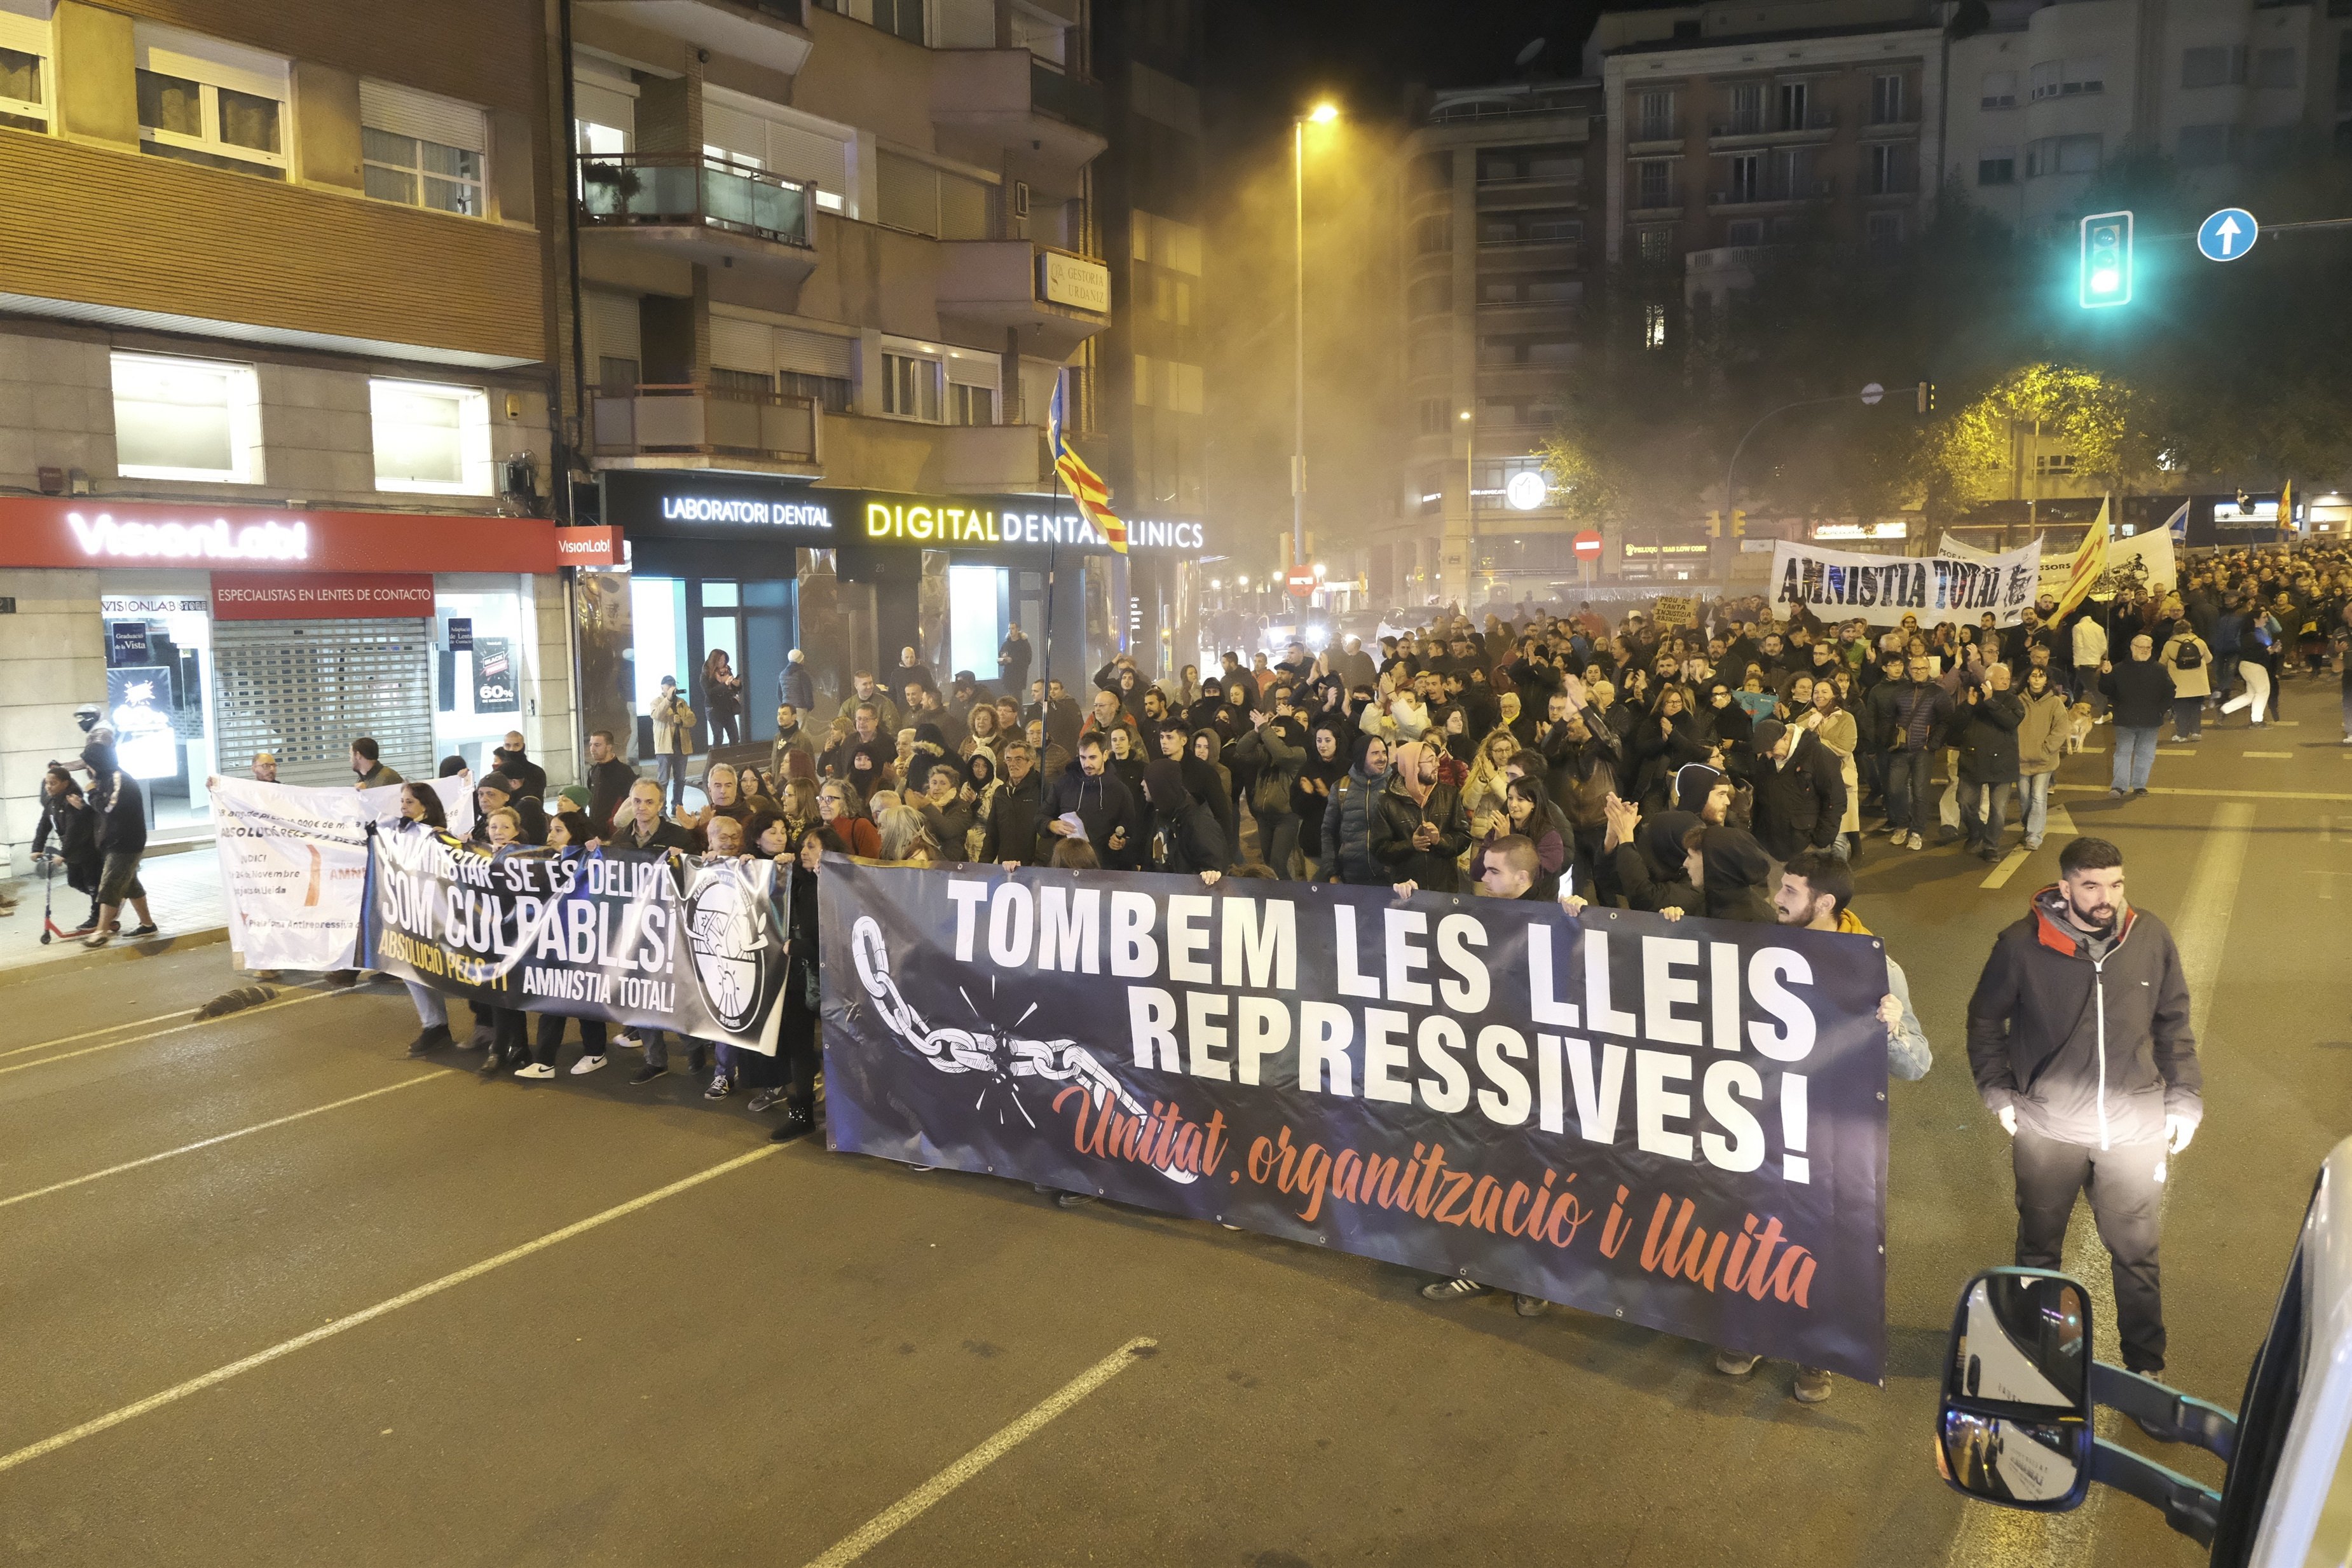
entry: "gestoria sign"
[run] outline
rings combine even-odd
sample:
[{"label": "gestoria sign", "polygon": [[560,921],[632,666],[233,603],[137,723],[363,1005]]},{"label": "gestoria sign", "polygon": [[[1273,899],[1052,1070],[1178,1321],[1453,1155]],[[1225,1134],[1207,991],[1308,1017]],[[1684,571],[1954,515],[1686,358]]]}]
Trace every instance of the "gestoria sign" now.
[{"label": "gestoria sign", "polygon": [[552,573],[560,563],[553,524],[546,519],[438,514],[336,511],[83,497],[0,497],[0,568],[251,568],[280,572],[391,572],[474,571]]}]

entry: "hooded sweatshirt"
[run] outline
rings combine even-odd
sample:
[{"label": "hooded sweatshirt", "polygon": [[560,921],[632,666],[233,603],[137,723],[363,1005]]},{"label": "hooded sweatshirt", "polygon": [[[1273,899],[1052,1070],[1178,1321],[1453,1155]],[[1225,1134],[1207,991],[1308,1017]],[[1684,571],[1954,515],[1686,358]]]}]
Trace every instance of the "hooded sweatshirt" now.
[{"label": "hooded sweatshirt", "polygon": [[1146,789],[1160,837],[1160,870],[1173,873],[1224,871],[1229,865],[1228,845],[1213,812],[1192,798],[1184,782],[1183,769],[1178,763],[1165,758],[1151,763],[1146,769]]}]

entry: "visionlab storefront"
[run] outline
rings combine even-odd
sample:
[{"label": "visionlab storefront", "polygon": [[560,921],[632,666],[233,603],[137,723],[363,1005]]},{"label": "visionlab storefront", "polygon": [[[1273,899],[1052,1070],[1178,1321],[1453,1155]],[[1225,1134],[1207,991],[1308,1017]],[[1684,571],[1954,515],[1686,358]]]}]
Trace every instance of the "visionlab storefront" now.
[{"label": "visionlab storefront", "polygon": [[38,774],[48,758],[72,758],[83,742],[70,716],[78,705],[99,706],[116,731],[123,767],[144,782],[154,831],[163,837],[208,834],[207,775],[246,771],[255,752],[274,752],[284,783],[347,783],[350,739],[373,735],[387,763],[409,778],[431,778],[439,758],[458,752],[476,767],[508,729],[537,730],[528,703],[537,660],[535,598],[556,591],[554,527],[545,520],[450,515],[300,510],[76,497],[0,497],[0,670],[7,845],[30,841]]},{"label": "visionlab storefront", "polygon": [[1049,631],[1053,675],[1079,691],[1094,669],[1129,644],[1156,670],[1146,647],[1171,632],[1207,538],[1199,520],[1131,519],[1129,557],[1113,554],[1066,497],[1015,495],[921,495],[827,488],[741,477],[617,472],[605,475],[604,521],[622,529],[632,555],[630,591],[638,712],[647,712],[663,675],[675,675],[700,713],[699,678],[713,651],[723,650],[745,685],[749,739],[772,736],[778,678],[790,648],[802,648],[820,694],[838,698],[859,668],[883,673],[908,645],[945,682],[961,670],[992,682],[1008,628],[1018,623],[1034,647],[1031,678],[1045,677]]}]

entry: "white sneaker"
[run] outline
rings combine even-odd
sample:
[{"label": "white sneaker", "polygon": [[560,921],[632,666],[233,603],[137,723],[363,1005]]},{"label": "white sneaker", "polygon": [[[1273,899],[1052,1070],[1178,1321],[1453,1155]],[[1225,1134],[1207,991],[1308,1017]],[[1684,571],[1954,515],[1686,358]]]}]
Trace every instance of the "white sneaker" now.
[{"label": "white sneaker", "polygon": [[534,1062],[517,1069],[513,1075],[519,1078],[535,1080],[551,1079],[556,1075],[554,1068],[550,1064]]},{"label": "white sneaker", "polygon": [[582,1055],[570,1071],[572,1075],[582,1075],[600,1070],[608,1063],[604,1055]]},{"label": "white sneaker", "polygon": [[1922,850],[1925,846],[1922,835],[1916,831],[1909,833],[1906,842],[1909,849],[1915,851]]},{"label": "white sneaker", "polygon": [[624,1030],[614,1037],[613,1043],[618,1046],[642,1051],[645,1047],[645,1042],[631,1030]]}]

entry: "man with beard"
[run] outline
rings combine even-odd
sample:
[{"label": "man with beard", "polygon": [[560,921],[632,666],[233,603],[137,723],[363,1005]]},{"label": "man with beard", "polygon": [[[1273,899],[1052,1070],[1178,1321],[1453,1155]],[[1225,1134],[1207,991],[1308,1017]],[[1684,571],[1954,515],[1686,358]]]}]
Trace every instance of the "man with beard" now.
[{"label": "man with beard", "polygon": [[[1137,806],[1122,779],[1107,766],[1109,743],[1105,733],[1089,733],[1080,740],[1076,759],[1055,784],[1046,802],[1043,831],[1051,841],[1079,837],[1095,849],[1102,870],[1133,870],[1142,868],[1142,849]],[[1075,829],[1067,819],[1074,816],[1079,823]]]},{"label": "man with beard", "polygon": [[1452,894],[1459,891],[1458,860],[1470,845],[1469,823],[1457,789],[1439,782],[1439,753],[1436,747],[1417,740],[1397,747],[1388,788],[1371,819],[1370,851],[1391,882],[1411,881],[1425,890]]}]

